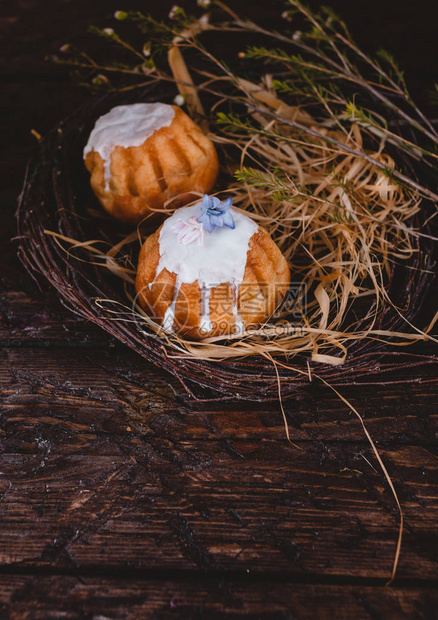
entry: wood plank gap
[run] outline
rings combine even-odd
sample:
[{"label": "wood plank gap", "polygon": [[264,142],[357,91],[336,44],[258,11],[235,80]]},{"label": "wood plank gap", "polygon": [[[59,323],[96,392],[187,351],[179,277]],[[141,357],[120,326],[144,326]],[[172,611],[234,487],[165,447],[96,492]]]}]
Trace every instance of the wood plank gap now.
[{"label": "wood plank gap", "polygon": [[[0,566],[0,575],[57,576],[67,576],[79,578],[97,578],[134,580],[196,580],[211,581],[215,582],[219,579],[230,580],[246,583],[264,582],[297,584],[351,586],[374,587],[384,587],[388,579],[383,578],[361,577],[354,577],[338,575],[326,575],[314,573],[298,574],[284,572],[280,574],[262,572],[232,571],[209,569],[209,571],[193,570],[135,568],[123,566],[118,567],[92,566],[74,568],[45,566],[31,567],[16,565]],[[404,578],[395,580],[392,589],[402,588],[406,589],[438,587],[438,579]]]}]

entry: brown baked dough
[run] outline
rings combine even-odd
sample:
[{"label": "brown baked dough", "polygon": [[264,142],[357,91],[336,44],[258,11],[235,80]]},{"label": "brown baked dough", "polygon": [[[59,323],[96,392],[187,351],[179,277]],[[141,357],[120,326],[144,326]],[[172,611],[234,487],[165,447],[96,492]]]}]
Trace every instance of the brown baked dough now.
[{"label": "brown baked dough", "polygon": [[[260,326],[271,316],[283,300],[289,288],[290,278],[290,270],[286,260],[280,250],[265,229],[259,227],[250,239],[244,278],[238,290],[237,310],[245,329]],[[235,290],[230,283],[224,283],[210,289],[210,320],[214,329],[206,333],[200,329],[201,311],[201,291],[199,282],[181,284],[175,304],[173,330],[186,338],[197,340],[220,335],[232,335],[236,330],[236,317],[233,312]],[[140,251],[135,287],[141,307],[161,325],[175,294],[176,274],[165,269],[155,277],[160,258],[159,243],[160,228],[155,233],[147,238]]]},{"label": "brown baked dough", "polygon": [[92,189],[106,211],[116,218],[126,223],[135,224],[139,222],[154,209],[161,209],[169,199],[173,199],[171,207],[182,206],[196,198],[195,192],[202,194],[209,192],[215,184],[219,169],[216,151],[212,142],[190,118],[178,106],[172,106],[176,113],[170,125],[156,130],[141,146],[125,148],[117,145],[113,150],[111,156],[109,189],[105,189],[104,163],[99,153],[93,150],[86,155],[85,164],[91,175],[90,181]]}]

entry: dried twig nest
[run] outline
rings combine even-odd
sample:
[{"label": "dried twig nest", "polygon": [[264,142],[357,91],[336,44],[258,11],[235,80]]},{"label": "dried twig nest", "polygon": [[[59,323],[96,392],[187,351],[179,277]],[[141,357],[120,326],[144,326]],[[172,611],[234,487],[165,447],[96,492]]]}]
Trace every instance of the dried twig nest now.
[{"label": "dried twig nest", "polygon": [[[56,288],[64,303],[78,314],[95,323],[151,361],[175,374],[197,399],[225,397],[271,400],[278,396],[277,371],[284,399],[309,382],[313,368],[335,386],[398,367],[414,365],[425,361],[399,352],[388,353],[385,340],[421,337],[407,334],[407,322],[413,323],[427,296],[434,261],[428,238],[409,234],[419,209],[416,195],[391,182],[370,165],[318,142],[292,147],[290,142],[273,146],[269,136],[252,141],[250,147],[263,156],[267,169],[259,169],[260,189],[227,181],[235,203],[251,212],[254,221],[266,227],[292,265],[292,281],[296,283],[296,304],[270,322],[242,337],[209,339],[198,343],[165,332],[135,305],[135,266],[140,246],[137,233],[127,234],[106,217],[96,217],[96,205],[80,155],[96,118],[121,100],[120,94],[96,99],[79,110],[43,141],[29,167],[18,210],[21,258],[31,273],[44,275]],[[284,170],[283,179],[297,177],[312,191],[281,202],[265,187],[270,180],[268,169],[274,161]],[[220,150],[238,142],[238,135],[213,136]],[[154,101],[157,95],[152,89],[137,91],[131,101]],[[347,177],[351,186],[338,184],[339,176]],[[289,130],[277,122],[275,132]],[[359,140],[359,128],[354,128],[354,140]],[[350,208],[351,192],[356,200]]]}]

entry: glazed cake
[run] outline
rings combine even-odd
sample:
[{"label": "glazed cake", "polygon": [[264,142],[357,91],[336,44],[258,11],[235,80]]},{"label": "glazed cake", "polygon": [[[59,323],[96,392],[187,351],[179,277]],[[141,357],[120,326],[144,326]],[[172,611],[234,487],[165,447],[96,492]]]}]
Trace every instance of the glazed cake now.
[{"label": "glazed cake", "polygon": [[210,191],[216,180],[218,172],[218,162],[215,149],[210,139],[206,137],[198,126],[178,107],[161,103],[140,103],[118,106],[97,120],[83,153],[86,166],[91,175],[90,181],[92,189],[106,211],[121,221],[136,224],[157,209],[162,209],[168,201],[173,201],[172,206],[180,206],[194,200],[195,196]]},{"label": "glazed cake", "polygon": [[282,301],[288,290],[290,278],[290,270],[282,253],[266,231],[241,211],[232,208],[231,199],[222,202],[206,195],[201,202],[176,210],[155,233],[146,240],[140,251],[136,281],[136,287],[139,303],[147,313],[170,332],[176,332],[188,338],[198,340],[208,337],[223,335],[242,334],[250,327],[257,327],[268,319]]}]

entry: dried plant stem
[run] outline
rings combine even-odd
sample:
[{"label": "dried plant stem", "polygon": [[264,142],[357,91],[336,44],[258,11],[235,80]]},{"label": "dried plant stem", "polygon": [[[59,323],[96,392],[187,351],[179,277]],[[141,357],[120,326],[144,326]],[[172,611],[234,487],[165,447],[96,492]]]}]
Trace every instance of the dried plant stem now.
[{"label": "dried plant stem", "polygon": [[363,159],[392,177],[398,181],[418,191],[420,195],[438,202],[438,194],[424,187],[420,184],[406,175],[394,169],[389,170],[380,162],[368,154],[364,151],[360,151],[330,136],[326,135],[298,122],[287,119],[282,116],[253,104],[247,102],[247,107],[253,111],[267,116],[307,134],[328,143],[349,154]]},{"label": "dried plant stem", "polygon": [[[233,16],[236,25],[243,30],[261,34],[288,44],[293,45],[328,64],[333,70],[361,88],[369,92],[383,103],[390,109],[397,112],[403,119],[423,133],[430,139],[438,144],[438,135],[435,129],[419,110],[415,108],[427,125],[428,129],[422,125],[398,106],[397,106],[381,92],[381,89],[374,88],[371,83],[360,76],[352,72],[351,67],[347,66],[345,62],[340,64],[318,52],[316,48],[306,44],[298,39],[294,39],[276,32],[269,31],[249,20],[242,20],[235,12],[230,12],[227,6],[221,2],[217,2],[222,8]],[[319,29],[321,28],[321,22],[317,22],[312,15],[301,3],[294,0],[289,0],[289,3],[300,10],[309,20],[313,25]],[[370,62],[367,56],[362,53],[359,48],[348,41],[348,46],[365,59]],[[344,37],[343,42],[347,43]]]},{"label": "dried plant stem", "polygon": [[366,427],[362,417],[354,406],[334,387],[327,381],[316,373],[313,375],[320,380],[338,396],[358,418],[362,426],[364,432],[372,448],[378,462],[387,481],[396,502],[400,519],[398,536],[392,569],[390,579],[387,581],[386,586],[390,586],[394,580],[396,574],[399,561],[403,535],[404,519],[403,511],[394,485],[385,465],[373,440]]},{"label": "dried plant stem", "polygon": [[198,118],[198,123],[204,131],[204,133],[208,133],[208,124],[203,106],[200,100],[199,96],[180,50],[177,45],[173,45],[168,52],[168,62],[179,91],[186,99],[188,108],[192,115]]}]

